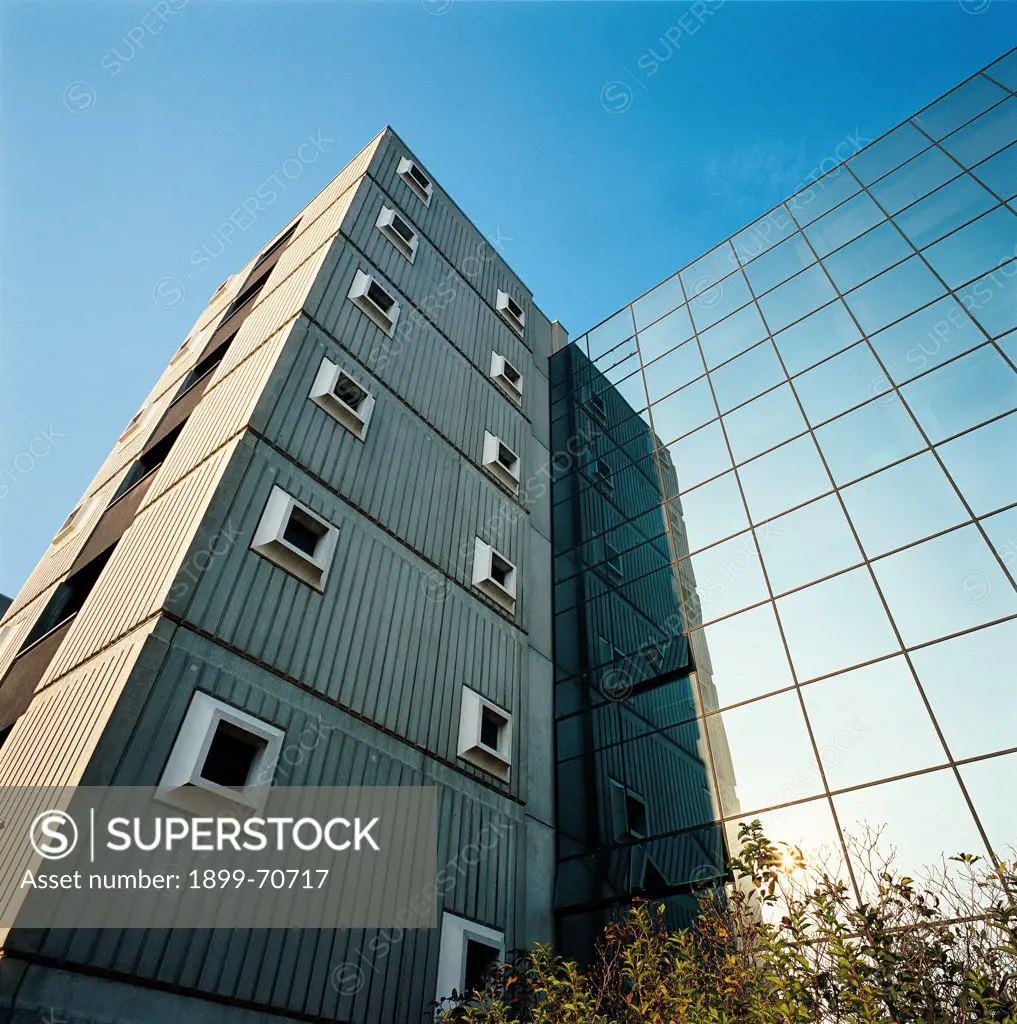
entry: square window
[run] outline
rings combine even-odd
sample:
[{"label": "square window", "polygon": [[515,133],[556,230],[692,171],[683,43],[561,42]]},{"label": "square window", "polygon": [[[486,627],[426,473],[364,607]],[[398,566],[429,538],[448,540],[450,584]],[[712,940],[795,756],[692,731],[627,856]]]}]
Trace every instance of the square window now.
[{"label": "square window", "polygon": [[1017,196],[1017,142],[976,166],[972,172],[981,182],[1004,200]]},{"label": "square window", "polygon": [[731,468],[731,461],[720,422],[716,421],[667,446],[673,463],[677,470],[679,483],[683,492]]},{"label": "square window", "polygon": [[756,305],[752,304],[745,307],[724,319],[702,333],[698,339],[708,366],[712,369],[751,347],[766,337],[767,331]]},{"label": "square window", "polygon": [[686,593],[690,624],[695,626],[746,608],[769,597],[752,533],[747,532],[693,555],[685,565],[691,564],[694,593]]},{"label": "square window", "polygon": [[386,333],[392,335],[399,316],[400,306],[396,299],[373,277],[358,269],[349,293],[348,297]]},{"label": "square window", "polygon": [[484,440],[483,467],[500,482],[514,493],[518,492],[520,476],[520,457],[506,445],[502,440],[486,430]]},{"label": "square window", "polygon": [[435,1000],[445,999],[454,991],[460,994],[469,994],[483,983],[484,976],[492,964],[501,960],[504,955],[504,937],[503,932],[445,911],[442,918]]},{"label": "square window", "polygon": [[814,426],[890,390],[890,383],[867,344],[862,342],[795,378],[793,382],[809,422]]},{"label": "square window", "polygon": [[429,205],[433,192],[433,185],[431,179],[415,161],[407,157],[402,157],[399,161],[397,169],[398,174],[410,188],[413,193],[423,202],[425,206]]},{"label": "square window", "polygon": [[362,441],[365,437],[375,403],[375,397],[347,372],[336,364],[325,358],[320,366],[310,393],[310,399]]},{"label": "square window", "polygon": [[1017,139],[1017,97],[1012,96],[942,141],[942,147],[965,167],[972,167]]},{"label": "square window", "polygon": [[967,310],[991,337],[997,338],[1017,327],[1017,261],[1010,261],[959,291],[958,297]]},{"label": "square window", "polygon": [[742,272],[736,271],[717,283],[710,283],[708,278],[704,282],[705,289],[689,301],[689,306],[697,331],[704,331],[734,311],[751,302],[752,296]]},{"label": "square window", "polygon": [[687,306],[682,306],[665,315],[650,326],[640,329],[638,335],[638,346],[643,363],[646,364],[691,338],[694,332],[690,315]]},{"label": "square window", "polygon": [[752,522],[759,523],[833,489],[812,436],[804,435],[742,465],[738,470]]},{"label": "square window", "polygon": [[1008,94],[993,82],[981,75],[976,75],[924,109],[913,121],[935,139],[941,139],[971,120],[988,108],[1006,98]]},{"label": "square window", "polygon": [[339,529],[303,505],[280,487],[274,486],[251,544],[252,549],[299,579],[319,590],[323,590],[333,557]]},{"label": "square window", "polygon": [[684,299],[678,276],[676,275],[659,285],[632,304],[633,314],[637,328],[641,331],[665,315],[683,304]]},{"label": "square window", "polygon": [[497,290],[496,308],[499,313],[521,337],[525,332],[525,314],[522,306],[518,303],[505,291]]},{"label": "square window", "polygon": [[849,167],[862,182],[867,185],[882,177],[921,151],[926,149],[929,144],[928,139],[910,123],[904,123],[858,153],[848,161]]},{"label": "square window", "polygon": [[933,245],[923,253],[932,267],[951,288],[957,288],[994,269],[1000,269],[1017,254],[1015,243],[1017,236],[1017,215],[1006,205],[1000,206]]},{"label": "square window", "polygon": [[[737,480],[733,471],[728,473],[685,493],[678,499],[682,512],[684,530],[689,551],[697,551],[748,528],[748,523]],[[676,509],[677,502],[672,502],[672,511]]]},{"label": "square window", "polygon": [[505,394],[518,404],[521,403],[523,390],[522,374],[506,357],[496,352],[492,352],[491,376],[495,382]]},{"label": "square window", "polygon": [[708,381],[704,376],[663,399],[651,408],[654,428],[657,436],[669,442],[676,439],[716,418],[717,410]]},{"label": "square window", "polygon": [[761,218],[734,236],[733,243],[740,261],[744,265],[796,232],[796,225],[786,207],[782,205],[776,207]]},{"label": "square window", "polygon": [[725,241],[679,272],[687,294],[691,297],[699,294],[727,276],[739,266],[731,245]]},{"label": "square window", "polygon": [[845,167],[838,167],[820,178],[813,184],[801,190],[788,200],[786,205],[793,213],[799,225],[807,225],[860,191],[860,186]]},{"label": "square window", "polygon": [[1017,475],[1013,471],[1013,454],[1017,449],[1017,414],[1010,414],[941,446],[937,449],[948,471],[976,516],[981,516],[1017,501]]},{"label": "square window", "polygon": [[719,408],[722,413],[739,405],[785,380],[785,373],[772,343],[767,340],[711,372],[711,379]]},{"label": "square window", "polygon": [[508,779],[511,762],[512,734],[512,715],[468,686],[462,689],[458,743],[458,756],[504,781]]},{"label": "square window", "polygon": [[407,260],[414,262],[419,240],[418,236],[410,224],[395,210],[383,204],[375,225]]},{"label": "square window", "polygon": [[829,212],[805,228],[804,232],[815,249],[820,258],[824,257],[860,235],[884,219],[883,213],[873,200],[865,193],[860,193]]},{"label": "square window", "polygon": [[970,176],[962,175],[896,215],[895,221],[917,249],[921,249],[944,237],[954,230],[995,206],[997,201],[992,195]]},{"label": "square window", "polygon": [[912,248],[889,221],[885,221],[825,258],[824,263],[831,278],[842,293],[849,290],[909,257],[913,252]]},{"label": "square window", "polygon": [[945,290],[918,256],[914,256],[845,295],[845,302],[855,315],[863,330],[870,335],[939,297]]},{"label": "square window", "polygon": [[871,186],[870,191],[874,199],[892,216],[921,199],[962,172],[955,162],[940,149],[934,147],[922,153]]},{"label": "square window", "polygon": [[776,332],[799,320],[835,298],[835,291],[821,268],[817,264],[798,274],[759,298],[759,305],[771,332]]},{"label": "square window", "polygon": [[817,258],[801,234],[796,234],[779,243],[763,255],[746,265],[745,274],[756,295],[762,294],[815,263]]},{"label": "square window", "polygon": [[156,794],[158,799],[196,814],[221,813],[224,800],[258,810],[263,809],[270,793],[272,780],[284,736],[283,730],[203,692],[195,692],[171,751]]},{"label": "square window", "polygon": [[646,385],[650,401],[655,402],[703,375],[705,369],[699,346],[694,338],[680,345],[645,368]]},{"label": "square window", "polygon": [[480,590],[510,612],[514,611],[517,591],[516,581],[517,573],[516,566],[491,546],[476,537],[472,583]]},{"label": "square window", "polygon": [[788,372],[792,376],[827,357],[849,346],[861,338],[861,333],[842,302],[837,299],[777,334],[774,339]]}]

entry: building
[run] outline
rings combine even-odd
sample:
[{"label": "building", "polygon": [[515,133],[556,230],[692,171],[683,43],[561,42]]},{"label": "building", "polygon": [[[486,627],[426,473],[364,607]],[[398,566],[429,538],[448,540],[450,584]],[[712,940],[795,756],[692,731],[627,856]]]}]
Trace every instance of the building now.
[{"label": "building", "polygon": [[159,785],[173,759],[208,732],[208,758],[187,768],[191,784],[247,785],[260,748],[271,751],[277,785],[427,785],[439,788],[439,865],[457,865],[438,929],[394,937],[367,932],[141,931],[92,933],[12,929],[0,965],[6,998],[25,1011],[47,1007],[75,1019],[168,1020],[421,1020],[437,992],[459,988],[505,950],[551,937],[554,876],[550,508],[548,488],[527,485],[547,468],[549,325],[520,281],[393,132],[386,129],[252,261],[218,290],[4,617],[0,665],[0,784]]},{"label": "building", "polygon": [[1009,653],[1017,636],[1017,252],[1017,50],[1011,52],[572,342],[533,305],[532,296],[392,131],[382,132],[260,255],[218,291],[0,625],[0,784],[158,784],[173,749],[209,700],[234,729],[263,729],[280,750],[276,781],[286,785],[426,784],[439,789],[439,863],[474,852],[441,903],[441,927],[384,938],[361,931],[72,933],[14,928],[3,940],[0,998],[21,1010],[130,1021],[421,1020],[433,996],[471,981],[491,956],[545,938],[582,957],[601,923],[634,895],[659,895],[680,921],[698,884],[724,878],[740,820],[759,816],[770,834],[838,864],[858,884],[850,837],[879,826],[910,871],[961,849],[999,857],[1016,842],[1009,795],[1017,785],[1017,708]]}]

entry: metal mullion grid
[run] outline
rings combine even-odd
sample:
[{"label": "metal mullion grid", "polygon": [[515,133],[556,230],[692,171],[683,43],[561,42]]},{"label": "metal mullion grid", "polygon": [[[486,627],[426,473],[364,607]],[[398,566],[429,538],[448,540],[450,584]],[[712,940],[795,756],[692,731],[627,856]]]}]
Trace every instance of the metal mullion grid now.
[{"label": "metal mullion grid", "polygon": [[[822,787],[834,824],[840,848],[856,897],[860,900],[861,896],[851,863],[847,853],[843,833],[836,810],[831,799],[829,785],[817,742],[806,711],[796,670],[793,663],[783,627],[779,617],[774,613],[774,617],[788,663],[794,688],[797,694],[803,717]],[[767,603],[774,607],[773,591],[762,555],[755,529],[752,526],[752,519],[738,472],[734,469],[734,474],[746,519],[749,524],[748,529],[764,580],[768,596],[767,600],[752,606],[759,607]],[[708,726],[709,716],[704,713],[702,718],[704,735],[710,755],[717,801],[720,806],[721,793],[712,742]],[[709,370],[706,376],[712,399],[717,412],[722,432],[732,466],[735,462],[727,432],[714,389]],[[705,367],[705,358],[699,336],[699,330],[693,317],[692,322],[695,340]],[[744,272],[744,268],[739,268],[757,310],[762,315],[755,301],[755,296]],[[705,708],[701,692],[699,689],[697,672],[697,681],[698,701],[700,708]],[[725,813],[721,804],[721,819],[726,822],[731,819]],[[683,282],[679,279],[683,296],[688,301]],[[692,572],[691,555],[684,559]],[[768,339],[776,352],[776,348],[768,331]],[[671,529],[671,517],[669,508],[668,513],[668,524]],[[800,802],[805,802],[816,797],[806,797]],[[787,376],[782,360],[781,366]],[[705,632],[703,632],[703,642],[705,643]],[[680,582],[681,578],[679,569],[678,576]],[[741,813],[734,817],[742,817]],[[744,612],[749,609],[739,609]],[[763,319],[764,327],[767,322]],[[686,627],[690,627],[687,620]]]},{"label": "metal mullion grid", "polygon": [[[973,519],[983,540],[996,559],[997,563],[1012,586],[1017,592],[1017,582],[1003,558],[995,549],[983,527],[978,520],[966,498],[952,477],[938,452],[932,444],[929,437],[898,387],[893,382],[887,373],[886,366],[872,345],[868,335],[863,331],[863,336],[878,364],[882,373],[886,376],[892,387],[917,428],[924,442],[928,445],[941,469],[955,490],[969,516]],[[974,317],[924,255],[923,251],[917,250],[893,219],[887,217],[907,244],[944,289],[964,311],[970,320],[1009,367],[1017,374],[1017,369],[995,339],[991,338],[988,332]],[[885,216],[887,216],[885,209],[874,198],[870,196]],[[836,288],[832,278],[831,285]],[[970,352],[985,346],[979,346]]]},{"label": "metal mullion grid", "polygon": [[[956,780],[984,844],[994,863],[998,863],[992,846],[975,807],[961,776],[954,757],[917,672],[907,647],[904,642],[870,561],[867,557],[865,563],[871,580],[906,660],[914,681],[934,728],[946,754]],[[892,388],[926,444],[933,453],[938,465],[954,488],[969,516],[975,520],[973,510],[948,472],[941,458],[932,445],[929,438],[887,372],[885,365],[872,345],[867,333],[863,329],[824,265],[819,261],[837,297],[844,305]],[[836,488],[837,497],[856,542],[864,553],[854,524],[844,504],[839,488]],[[931,272],[935,273],[924,258],[914,250],[914,246],[892,219],[888,218],[907,243]],[[976,520],[975,524],[989,549],[1002,565],[1001,560],[986,536],[984,529]],[[824,465],[829,473],[825,455],[817,441],[817,447]],[[953,294],[937,273],[937,279],[948,294]],[[851,175],[868,195],[867,190],[850,168]],[[810,240],[803,234],[803,238],[815,254]],[[880,204],[876,204],[885,217],[887,212]],[[1012,584],[1012,578],[1004,566],[1005,574]],[[982,333],[987,333],[978,325]],[[873,202],[877,201],[870,195]]]}]

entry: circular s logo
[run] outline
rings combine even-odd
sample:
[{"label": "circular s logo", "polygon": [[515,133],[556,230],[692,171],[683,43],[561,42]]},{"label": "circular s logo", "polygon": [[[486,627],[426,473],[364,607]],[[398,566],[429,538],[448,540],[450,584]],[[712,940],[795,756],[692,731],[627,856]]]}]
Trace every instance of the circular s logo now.
[{"label": "circular s logo", "polygon": [[30,842],[36,853],[48,860],[57,860],[65,858],[74,850],[78,840],[78,829],[73,819],[65,812],[57,810],[47,810],[36,816],[30,827]]}]

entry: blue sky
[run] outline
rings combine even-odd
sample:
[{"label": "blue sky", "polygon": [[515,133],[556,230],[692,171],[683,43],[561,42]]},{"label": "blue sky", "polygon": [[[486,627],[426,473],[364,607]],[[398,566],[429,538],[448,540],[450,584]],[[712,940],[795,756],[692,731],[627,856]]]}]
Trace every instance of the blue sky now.
[{"label": "blue sky", "polygon": [[[395,128],[528,284],[543,310],[578,334],[796,189],[840,148],[875,137],[1004,51],[1016,34],[1017,5],[1000,0],[897,3],[543,3],[510,4],[433,0],[365,4],[344,2],[48,2],[0,3],[3,58],[0,176],[2,287],[0,370],[0,592],[15,593],[216,287],[251,256],[387,122]],[[218,227],[250,196],[274,179],[277,198],[224,244]]]}]

